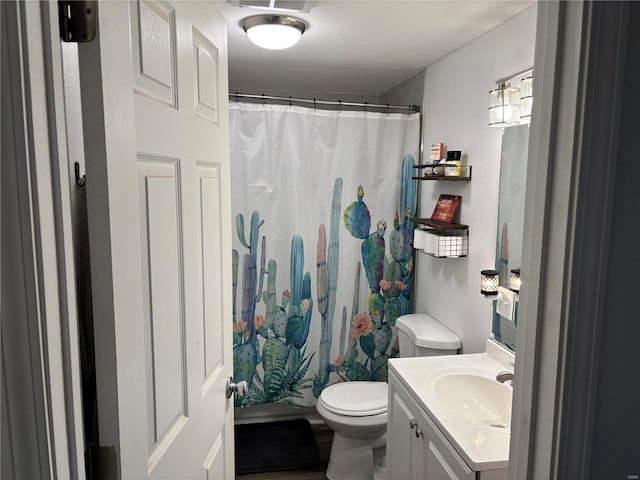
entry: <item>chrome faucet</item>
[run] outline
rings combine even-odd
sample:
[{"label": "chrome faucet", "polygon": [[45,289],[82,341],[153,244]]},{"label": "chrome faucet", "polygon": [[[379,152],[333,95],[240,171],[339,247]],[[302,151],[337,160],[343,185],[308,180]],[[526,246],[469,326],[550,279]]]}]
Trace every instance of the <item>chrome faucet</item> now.
[{"label": "chrome faucet", "polygon": [[510,381],[512,382],[514,377],[513,372],[507,371],[503,371],[499,373],[498,373],[496,377],[496,380],[501,383],[505,383],[506,381]]}]

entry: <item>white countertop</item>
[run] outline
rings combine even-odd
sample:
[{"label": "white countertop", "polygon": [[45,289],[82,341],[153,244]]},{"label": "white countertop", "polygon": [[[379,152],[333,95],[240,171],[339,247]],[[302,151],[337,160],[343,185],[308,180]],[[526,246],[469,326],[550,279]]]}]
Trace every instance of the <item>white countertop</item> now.
[{"label": "white countertop", "polygon": [[473,471],[480,471],[508,467],[510,429],[479,425],[458,415],[452,414],[436,396],[430,384],[434,378],[447,372],[458,373],[468,373],[489,378],[495,381],[496,373],[507,370],[513,371],[513,354],[490,339],[487,343],[487,351],[483,353],[446,356],[389,359],[390,370],[415,397],[421,406]]}]

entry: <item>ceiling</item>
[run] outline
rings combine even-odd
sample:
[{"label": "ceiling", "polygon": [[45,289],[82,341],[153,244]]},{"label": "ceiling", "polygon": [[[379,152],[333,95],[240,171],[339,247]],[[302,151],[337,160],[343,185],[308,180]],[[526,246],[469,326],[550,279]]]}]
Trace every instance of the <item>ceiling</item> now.
[{"label": "ceiling", "polygon": [[228,23],[229,59],[229,86],[232,91],[255,91],[348,93],[377,95],[398,84],[418,71],[497,26],[534,3],[534,0],[518,1],[503,0],[499,1],[406,1],[396,0],[378,1],[318,0],[306,3],[311,5],[310,13],[295,13],[310,25],[298,44],[287,50],[273,51],[262,49],[252,44],[240,26],[240,21],[245,17],[267,12],[258,9],[235,6],[224,0],[219,0],[218,5]]}]

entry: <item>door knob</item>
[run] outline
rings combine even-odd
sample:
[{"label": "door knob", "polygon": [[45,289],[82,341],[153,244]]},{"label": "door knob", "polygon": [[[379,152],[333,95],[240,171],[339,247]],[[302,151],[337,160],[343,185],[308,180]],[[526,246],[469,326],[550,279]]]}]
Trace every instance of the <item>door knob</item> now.
[{"label": "door knob", "polygon": [[230,398],[234,393],[241,396],[245,395],[248,391],[248,385],[246,381],[241,381],[236,383],[233,377],[228,377],[226,384],[226,399]]}]

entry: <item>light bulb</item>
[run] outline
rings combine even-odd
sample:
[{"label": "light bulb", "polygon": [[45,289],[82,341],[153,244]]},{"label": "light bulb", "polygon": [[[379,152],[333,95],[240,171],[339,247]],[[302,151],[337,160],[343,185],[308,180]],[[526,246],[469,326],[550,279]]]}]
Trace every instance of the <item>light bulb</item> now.
[{"label": "light bulb", "polygon": [[248,29],[247,34],[250,40],[255,44],[263,48],[276,50],[289,48],[298,42],[302,34],[299,30],[291,26],[275,24],[265,24],[261,25],[257,25]]}]

